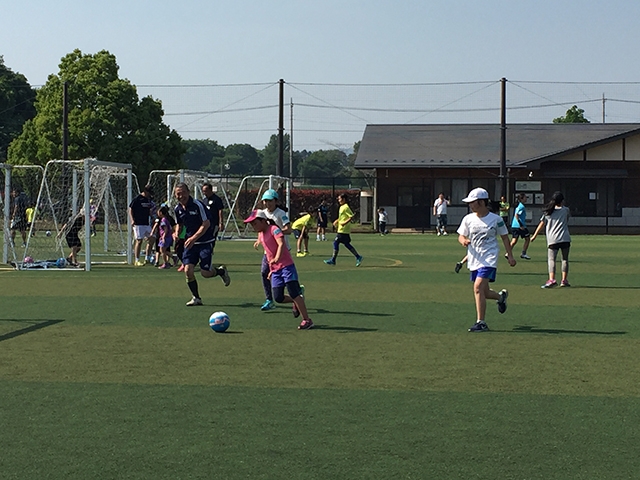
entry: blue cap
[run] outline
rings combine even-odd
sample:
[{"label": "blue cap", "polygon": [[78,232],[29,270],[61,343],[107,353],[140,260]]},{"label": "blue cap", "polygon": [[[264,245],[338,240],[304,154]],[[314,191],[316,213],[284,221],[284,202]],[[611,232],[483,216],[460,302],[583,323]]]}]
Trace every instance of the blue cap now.
[{"label": "blue cap", "polygon": [[278,193],[273,189],[269,189],[264,192],[264,193],[262,197],[262,200],[277,200],[278,198]]}]

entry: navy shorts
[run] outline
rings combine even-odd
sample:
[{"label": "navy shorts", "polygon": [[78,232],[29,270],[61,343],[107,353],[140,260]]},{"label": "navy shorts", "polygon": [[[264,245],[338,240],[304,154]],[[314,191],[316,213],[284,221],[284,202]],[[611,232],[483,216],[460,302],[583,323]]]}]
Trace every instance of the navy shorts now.
[{"label": "navy shorts", "polygon": [[200,265],[201,270],[205,270],[210,271],[212,262],[213,250],[213,243],[206,243],[204,244],[195,244],[190,248],[184,250],[182,258],[183,264]]},{"label": "navy shorts", "polygon": [[483,278],[487,278],[490,283],[495,282],[497,270],[496,268],[488,267],[482,267],[477,270],[471,271],[470,276],[470,280],[474,283],[477,277]]}]

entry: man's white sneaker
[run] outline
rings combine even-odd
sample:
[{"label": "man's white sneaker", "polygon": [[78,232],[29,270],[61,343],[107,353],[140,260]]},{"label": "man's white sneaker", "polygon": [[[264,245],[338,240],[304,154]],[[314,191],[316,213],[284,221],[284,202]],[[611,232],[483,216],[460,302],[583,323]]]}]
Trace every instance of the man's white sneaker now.
[{"label": "man's white sneaker", "polygon": [[186,306],[199,306],[203,305],[202,301],[200,298],[192,297],[192,298],[188,303],[187,301]]}]

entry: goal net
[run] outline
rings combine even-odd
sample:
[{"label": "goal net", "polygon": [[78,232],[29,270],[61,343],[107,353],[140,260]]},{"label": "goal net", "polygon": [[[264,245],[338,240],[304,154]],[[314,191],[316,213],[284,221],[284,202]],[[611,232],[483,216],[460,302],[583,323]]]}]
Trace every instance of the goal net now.
[{"label": "goal net", "polygon": [[233,226],[237,229],[237,223],[232,214],[230,217],[228,212],[233,212],[232,207],[232,198],[230,198],[228,190],[230,183],[228,178],[223,177],[205,172],[181,169],[183,170],[155,170],[150,173],[148,183],[152,188],[154,192],[154,201],[158,204],[164,203],[172,209],[176,206],[177,202],[173,194],[175,186],[179,183],[184,183],[189,187],[192,197],[201,200],[203,199],[202,190],[202,186],[207,183],[211,184],[213,190],[221,199],[225,208],[225,219],[227,223]]},{"label": "goal net", "polygon": [[26,245],[27,231],[31,222],[36,200],[42,180],[44,168],[40,166],[0,164],[0,214],[0,222],[2,226],[2,264],[12,263],[14,266],[18,260],[23,258]]},{"label": "goal net", "polygon": [[48,162],[45,168],[35,204],[33,219],[30,225],[24,255],[18,255],[17,267],[21,269],[58,267],[66,263],[58,259],[67,259],[71,251],[67,243],[77,235],[82,245],[77,259],[88,272],[92,265],[106,263],[132,263],[132,241],[128,215],[128,206],[132,200],[132,180],[131,165],[97,161],[93,158],[77,161],[67,161],[55,160]]}]

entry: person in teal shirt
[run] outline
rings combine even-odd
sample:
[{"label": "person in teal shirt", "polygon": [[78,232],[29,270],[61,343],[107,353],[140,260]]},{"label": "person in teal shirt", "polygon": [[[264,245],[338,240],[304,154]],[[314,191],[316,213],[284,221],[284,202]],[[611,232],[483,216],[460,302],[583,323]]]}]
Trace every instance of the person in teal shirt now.
[{"label": "person in teal shirt", "polygon": [[526,208],[524,204],[528,197],[525,193],[521,193],[516,196],[519,203],[515,209],[511,225],[512,229],[512,234],[511,247],[513,248],[521,237],[525,240],[520,258],[528,260],[532,259],[526,254],[530,243],[530,233],[526,225]]}]

